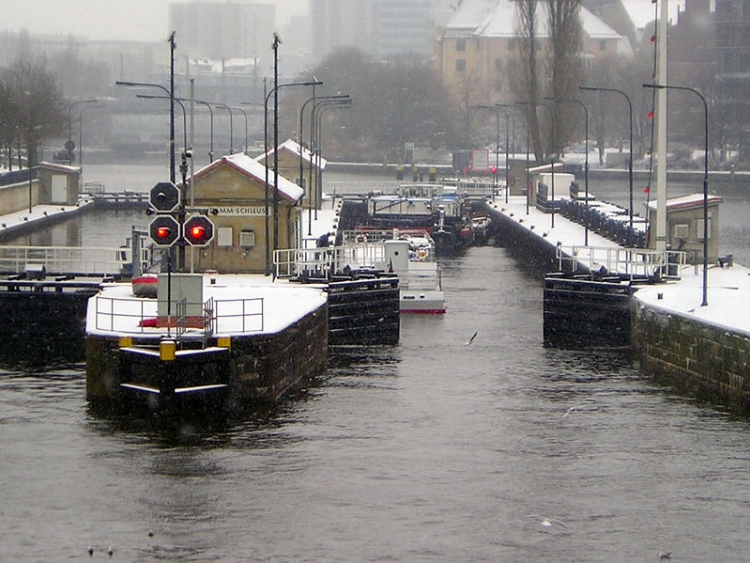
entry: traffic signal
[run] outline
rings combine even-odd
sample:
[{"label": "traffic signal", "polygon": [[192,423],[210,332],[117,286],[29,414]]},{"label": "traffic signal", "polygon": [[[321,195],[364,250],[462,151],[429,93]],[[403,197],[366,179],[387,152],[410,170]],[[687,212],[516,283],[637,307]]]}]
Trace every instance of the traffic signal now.
[{"label": "traffic signal", "polygon": [[156,245],[165,247],[172,246],[180,236],[180,226],[176,219],[170,215],[159,215],[150,223],[149,230],[150,236]]},{"label": "traffic signal", "polygon": [[188,244],[195,246],[205,246],[213,239],[214,225],[208,218],[202,215],[193,215],[186,220],[183,230],[183,235]]},{"label": "traffic signal", "polygon": [[179,202],[180,196],[180,190],[173,182],[159,182],[151,189],[149,201],[152,207],[159,212],[170,212],[176,207]]}]

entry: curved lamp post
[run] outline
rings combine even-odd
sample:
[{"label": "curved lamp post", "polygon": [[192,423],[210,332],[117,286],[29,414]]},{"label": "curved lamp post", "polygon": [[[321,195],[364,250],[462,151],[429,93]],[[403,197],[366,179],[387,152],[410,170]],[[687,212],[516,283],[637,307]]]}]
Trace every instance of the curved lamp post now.
[{"label": "curved lamp post", "polygon": [[95,105],[82,107],[79,113],[79,142],[78,146],[79,150],[79,166],[82,166],[82,157],[83,151],[82,149],[83,137],[82,133],[83,129],[83,113],[87,110],[103,108],[106,107],[102,104]]},{"label": "curved lamp post", "polygon": [[501,110],[505,114],[506,134],[506,196],[507,194],[507,177],[508,141],[508,113],[500,105],[488,106],[480,105],[482,106],[476,106],[476,109],[481,109],[494,112],[496,117],[496,138],[495,161],[495,173],[493,176],[493,200],[494,198],[497,181],[497,172],[499,168],[499,153],[500,131],[500,114]]},{"label": "curved lamp post", "polygon": [[588,130],[589,126],[588,113],[586,106],[579,100],[572,98],[544,98],[560,102],[576,103],[583,109],[585,118],[585,152],[586,150],[585,161],[584,176],[586,200],[585,202],[586,212],[586,217],[584,221],[584,242],[585,246],[588,246],[589,233],[588,224],[589,189],[588,177],[589,165],[589,153]]},{"label": "curved lamp post", "polygon": [[[311,111],[311,121],[313,117],[312,112],[317,101],[326,100],[351,100],[348,94],[343,95],[337,95],[317,97],[313,96],[304,102],[300,110],[299,125],[299,134],[300,156],[299,161],[300,177],[300,185],[302,185],[304,176],[303,153],[304,147],[303,143],[304,123],[303,119],[304,115],[304,110],[309,102],[313,101],[313,108]],[[311,179],[307,186],[308,198],[308,235],[312,235],[312,215],[313,203],[312,199],[313,193]],[[312,176],[312,145],[313,141],[312,136],[312,129],[311,127],[310,149],[310,176]]]},{"label": "curved lamp post", "polygon": [[[176,176],[175,153],[175,136],[174,113],[174,104],[170,103],[170,181],[174,184]],[[162,89],[167,94],[167,98],[171,100],[174,99],[173,90],[159,84],[127,81],[116,81],[115,84],[119,86],[134,87],[150,87]]]},{"label": "curved lamp post", "polygon": [[587,91],[591,91],[614,92],[624,96],[628,104],[629,112],[629,156],[628,160],[629,192],[629,224],[631,236],[633,231],[633,143],[633,109],[631,100],[627,93],[621,90],[615,88],[597,87],[588,87],[580,86],[578,90]]},{"label": "curved lamp post", "polygon": [[73,149],[67,150],[72,144],[72,108],[78,105],[85,104],[97,103],[99,99],[93,98],[95,99],[82,100],[76,101],[69,104],[68,109],[68,142],[66,148],[69,163],[72,164],[72,155]]},{"label": "curved lamp post", "polygon": [[232,107],[231,109],[239,111],[243,114],[245,122],[245,138],[244,153],[247,154],[248,150],[248,117],[247,112],[243,109],[239,107]]},{"label": "curved lamp post", "polygon": [[[315,215],[314,219],[317,220],[317,213],[321,200],[322,183],[320,171],[322,160],[322,153],[320,149],[320,129],[321,117],[327,108],[338,107],[348,107],[352,103],[351,98],[347,97],[339,99],[334,98],[330,99],[325,99],[319,98],[317,103],[314,104],[311,113],[311,148],[313,152],[310,156],[316,160],[314,189],[315,199],[314,211]],[[310,172],[310,180],[312,186],[312,179],[313,167],[311,165]]]},{"label": "curved lamp post", "polygon": [[550,196],[551,206],[551,228],[555,228],[555,170],[554,163],[555,165],[554,152],[554,114],[552,109],[549,105],[542,103],[538,103],[537,106],[546,108],[550,116],[550,133],[551,137],[550,142],[551,186],[551,192]]},{"label": "curved lamp post", "polygon": [[[266,275],[271,275],[271,264],[269,240],[269,220],[268,215],[269,203],[268,199],[269,181],[268,152],[268,103],[271,96],[275,94],[282,88],[296,86],[311,86],[320,85],[324,82],[317,80],[309,81],[274,85],[276,86],[266,93],[264,103],[264,153],[265,175],[265,206],[266,210],[265,217],[266,255]],[[278,128],[277,101],[275,98],[274,109],[274,175],[275,179],[274,186],[274,205],[277,206],[278,164]],[[274,236],[274,250],[276,245],[276,236]],[[276,48],[276,41],[274,45]]]},{"label": "curved lamp post", "polygon": [[225,109],[228,111],[230,119],[230,138],[229,155],[233,154],[233,115],[232,108],[226,104],[215,102],[214,101],[214,105],[220,108]]},{"label": "curved lamp post", "polygon": [[[187,169],[188,171],[187,159],[190,155],[187,140],[187,112],[184,104],[180,98],[173,97],[171,99],[178,104],[182,110],[183,116],[183,150],[181,156],[181,163],[180,168],[182,183],[180,207],[180,212],[177,215],[181,230],[185,220],[185,210],[187,203]],[[185,246],[180,245],[178,248],[178,267],[179,271],[185,272]],[[155,96],[142,94],[138,94],[137,97],[147,99],[164,99],[164,96]]]},{"label": "curved lamp post", "polygon": [[[705,97],[697,90],[691,87],[656,84],[643,84],[643,88],[666,89],[671,89],[691,92],[699,97],[703,103],[704,111],[704,166],[703,189],[703,267],[702,290],[702,301],[701,306],[708,306],[707,296],[708,288],[707,278],[708,264],[708,180],[709,144],[708,105]],[[666,214],[666,209],[662,211]]]}]

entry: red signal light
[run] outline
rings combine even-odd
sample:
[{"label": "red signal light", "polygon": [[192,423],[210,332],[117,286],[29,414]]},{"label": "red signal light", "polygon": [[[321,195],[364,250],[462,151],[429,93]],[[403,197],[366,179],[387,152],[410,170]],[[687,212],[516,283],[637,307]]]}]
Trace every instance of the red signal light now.
[{"label": "red signal light", "polygon": [[212,222],[206,217],[201,215],[195,215],[187,219],[184,226],[184,238],[190,245],[197,246],[205,246],[212,240],[214,227]]},{"label": "red signal light", "polygon": [[180,231],[179,225],[175,218],[169,215],[158,215],[151,223],[149,227],[149,233],[155,244],[159,246],[170,246],[176,242],[179,237]]}]

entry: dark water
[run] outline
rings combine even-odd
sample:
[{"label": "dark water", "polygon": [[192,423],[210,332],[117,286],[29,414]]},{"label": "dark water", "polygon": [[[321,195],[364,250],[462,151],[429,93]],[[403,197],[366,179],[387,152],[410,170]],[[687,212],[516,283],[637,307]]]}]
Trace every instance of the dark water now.
[{"label": "dark water", "polygon": [[[126,429],[91,415],[87,409],[83,366],[44,373],[3,372],[0,381],[0,547],[2,561],[104,561],[109,544],[116,550],[111,561],[334,562],[530,562],[658,561],[659,549],[672,551],[673,562],[743,562],[750,547],[750,429],[747,423],[650,383],[626,355],[603,351],[582,352],[546,349],[542,346],[542,288],[538,279],[527,276],[502,248],[483,247],[443,263],[448,313],[443,317],[404,316],[398,348],[347,348],[333,352],[327,372],[302,395],[284,401],[276,410],[231,423],[226,429],[184,428],[188,441],[148,430]],[[113,233],[138,218],[125,215],[106,224]]]}]

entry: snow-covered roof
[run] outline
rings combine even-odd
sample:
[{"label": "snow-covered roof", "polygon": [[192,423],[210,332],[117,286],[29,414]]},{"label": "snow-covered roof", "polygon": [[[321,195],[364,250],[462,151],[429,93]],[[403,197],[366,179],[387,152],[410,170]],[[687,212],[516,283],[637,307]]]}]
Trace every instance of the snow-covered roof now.
[{"label": "snow-covered roof", "polygon": [[[516,37],[518,33],[518,20],[516,3],[509,0],[496,0],[494,4],[490,3],[485,0],[465,1],[446,26],[445,37],[465,37],[470,35],[474,37]],[[621,35],[587,9],[581,6],[580,11],[580,16],[584,34],[594,40],[612,39],[617,40],[621,39]],[[539,37],[548,37],[547,20],[547,3],[539,2],[537,16]]]},{"label": "snow-covered roof", "polygon": [[[266,167],[255,159],[243,153],[238,153],[229,156],[225,156],[215,161],[195,172],[194,177],[196,181],[223,166],[228,166],[251,179],[263,184],[265,183],[266,173]],[[283,177],[279,176],[279,181],[278,190],[280,195],[288,200],[297,203],[304,195],[304,189]],[[270,188],[274,186],[274,174],[269,170],[268,180]]]},{"label": "snow-covered roof", "polygon": [[[702,193],[696,193],[667,200],[667,210],[670,211],[691,209],[695,208],[699,208],[703,206],[704,197]],[[707,198],[709,207],[711,205],[718,205],[723,201],[720,196],[710,195]],[[657,209],[657,203],[655,200],[651,200],[648,205],[650,209]]]},{"label": "snow-covered roof", "polygon": [[[288,139],[279,145],[279,153],[288,152],[298,157],[300,154],[300,145],[292,139]],[[267,158],[271,158],[274,153],[274,149],[272,146],[267,153],[256,156],[255,161],[262,162]],[[310,163],[314,155],[306,148],[302,147],[302,157],[304,162]],[[319,160],[321,170],[325,169],[327,162],[322,156]],[[318,164],[318,159],[316,157],[313,163],[316,167]]]},{"label": "snow-covered roof", "polygon": [[44,161],[39,163],[38,167],[69,174],[81,174],[81,166],[74,166]]}]

